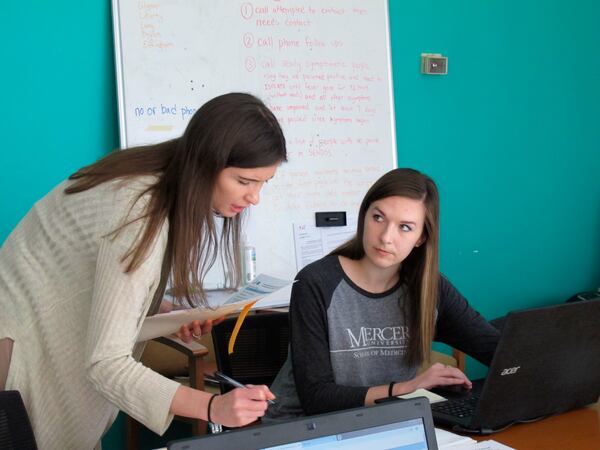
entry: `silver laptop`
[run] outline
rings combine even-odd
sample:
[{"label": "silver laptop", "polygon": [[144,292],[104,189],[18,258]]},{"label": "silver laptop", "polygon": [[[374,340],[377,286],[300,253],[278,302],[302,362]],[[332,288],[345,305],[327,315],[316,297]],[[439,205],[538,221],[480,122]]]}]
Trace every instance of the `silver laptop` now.
[{"label": "silver laptop", "polygon": [[365,407],[301,418],[282,423],[254,426],[227,432],[175,441],[168,444],[169,450],[277,449],[285,449],[310,447],[312,450],[329,449],[333,447],[337,449],[370,449],[438,450],[429,402],[423,396],[414,399],[384,403],[369,407]]}]

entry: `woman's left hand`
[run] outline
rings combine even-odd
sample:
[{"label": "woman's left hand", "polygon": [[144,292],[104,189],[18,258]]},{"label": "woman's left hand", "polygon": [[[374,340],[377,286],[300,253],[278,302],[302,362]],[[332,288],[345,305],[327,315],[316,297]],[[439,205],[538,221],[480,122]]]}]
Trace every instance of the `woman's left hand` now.
[{"label": "woman's left hand", "polygon": [[181,326],[179,332],[176,333],[177,336],[186,343],[190,342],[194,339],[211,332],[213,326],[217,325],[223,321],[224,317],[212,320],[207,320],[203,322],[196,320],[188,324]]}]

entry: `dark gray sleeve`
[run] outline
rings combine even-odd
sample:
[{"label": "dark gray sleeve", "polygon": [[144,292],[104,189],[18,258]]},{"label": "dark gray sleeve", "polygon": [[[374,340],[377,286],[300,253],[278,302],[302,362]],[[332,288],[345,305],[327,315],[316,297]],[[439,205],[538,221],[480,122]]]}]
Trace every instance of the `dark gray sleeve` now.
[{"label": "dark gray sleeve", "polygon": [[[299,399],[304,412],[308,415],[363,406],[368,387],[357,387],[343,386],[335,384],[329,353],[327,310],[334,287],[331,278],[325,276],[319,277],[315,274],[309,277],[303,276],[301,271],[292,289],[290,308],[290,331],[292,362],[295,382]],[[333,281],[336,285],[339,280]]]},{"label": "dark gray sleeve", "polygon": [[435,340],[445,343],[471,356],[486,365],[490,364],[501,333],[494,327],[474,309],[470,307],[467,301],[445,277],[441,275],[440,280],[437,323]]}]

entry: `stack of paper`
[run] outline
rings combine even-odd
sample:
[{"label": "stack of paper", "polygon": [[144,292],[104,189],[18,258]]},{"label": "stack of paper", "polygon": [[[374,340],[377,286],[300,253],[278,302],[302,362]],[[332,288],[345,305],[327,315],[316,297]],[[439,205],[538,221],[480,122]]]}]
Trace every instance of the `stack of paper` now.
[{"label": "stack of paper", "polygon": [[210,308],[196,308],[172,311],[168,313],[158,314],[145,319],[136,342],[145,341],[177,332],[181,326],[196,320],[203,321],[215,319],[241,311],[246,305],[260,301],[264,307],[272,307],[274,303],[268,301],[270,297],[293,282],[261,274],[242,289],[227,297],[213,297],[209,300]]}]

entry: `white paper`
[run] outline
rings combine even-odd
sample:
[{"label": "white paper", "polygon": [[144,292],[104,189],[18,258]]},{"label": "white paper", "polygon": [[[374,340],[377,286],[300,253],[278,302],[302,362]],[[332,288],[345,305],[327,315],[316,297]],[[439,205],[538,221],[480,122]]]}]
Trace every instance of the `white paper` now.
[{"label": "white paper", "polygon": [[404,399],[408,399],[422,396],[427,398],[430,403],[435,403],[448,400],[441,396],[423,388],[420,388],[410,393],[397,396]]},{"label": "white paper", "polygon": [[[289,306],[292,285],[291,283],[265,296],[258,302],[253,305],[251,309],[253,310],[269,308],[280,308]],[[217,307],[223,305],[231,295],[236,292],[232,290],[212,290],[207,293],[207,298],[208,302],[211,307]]]},{"label": "white paper", "polygon": [[477,444],[474,448],[477,450],[516,450],[513,448],[493,440],[485,440],[487,441],[482,441],[477,443]]},{"label": "white paper", "polygon": [[342,244],[348,241],[355,235],[356,231],[357,217],[348,218],[346,226],[320,227],[303,223],[294,224],[294,243],[296,259],[296,265],[298,271],[307,265],[321,258]]},{"label": "white paper", "polygon": [[291,281],[280,279],[266,275],[260,274],[249,283],[242,288],[224,302],[223,305],[235,303],[245,300],[260,298],[265,297],[277,291],[283,287],[289,285]]},{"label": "white paper", "polygon": [[452,450],[516,450],[511,447],[505,445],[493,440],[489,440],[478,442],[470,437],[456,434],[440,428],[435,428],[436,439],[439,449],[443,450],[447,449]]},{"label": "white paper", "polygon": [[436,439],[438,446],[439,450],[450,448],[453,450],[457,450],[460,448],[472,448],[477,442],[473,439],[469,437],[456,434],[436,427],[435,429]]},{"label": "white paper", "polygon": [[266,296],[258,302],[252,306],[251,310],[259,309],[288,307],[290,302],[292,283]]},{"label": "white paper", "polygon": [[272,307],[267,298],[291,283],[291,281],[278,279],[267,275],[261,274],[245,287],[231,295],[209,295],[209,302],[210,308],[196,308],[181,310],[176,310],[168,313],[158,314],[145,319],[140,332],[137,338],[137,342],[145,341],[177,332],[181,326],[196,320],[202,321],[219,318],[242,310],[244,306],[251,302],[265,299],[265,303]]}]

